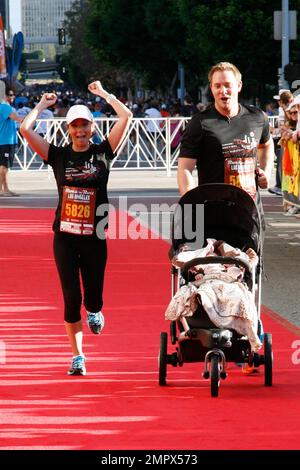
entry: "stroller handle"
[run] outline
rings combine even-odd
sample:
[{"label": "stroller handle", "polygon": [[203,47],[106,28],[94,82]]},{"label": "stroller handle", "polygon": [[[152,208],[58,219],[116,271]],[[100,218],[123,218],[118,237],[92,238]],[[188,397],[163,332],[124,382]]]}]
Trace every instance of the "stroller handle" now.
[{"label": "stroller handle", "polygon": [[188,271],[191,268],[197,265],[202,264],[202,265],[207,264],[230,264],[245,268],[246,272],[252,273],[252,268],[250,264],[246,261],[238,257],[227,257],[217,256],[213,257],[209,256],[210,257],[198,257],[191,260],[185,263],[184,264],[181,269],[184,271]]}]

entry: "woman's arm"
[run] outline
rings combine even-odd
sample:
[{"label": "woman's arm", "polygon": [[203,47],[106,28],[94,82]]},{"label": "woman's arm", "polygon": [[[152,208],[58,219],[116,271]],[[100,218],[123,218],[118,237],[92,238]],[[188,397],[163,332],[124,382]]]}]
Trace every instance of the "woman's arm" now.
[{"label": "woman's arm", "polygon": [[99,80],[87,85],[90,92],[101,97],[107,101],[113,108],[116,112],[119,119],[113,127],[108,136],[108,140],[113,152],[116,152],[118,148],[121,144],[126,134],[132,115],[131,111],[120,101],[113,95],[111,95],[106,91],[103,88]]},{"label": "woman's arm", "polygon": [[53,93],[45,93],[42,97],[39,103],[35,107],[24,119],[20,127],[20,132],[23,137],[27,140],[31,148],[45,161],[48,159],[49,143],[38,134],[33,128],[36,120],[41,112],[54,104],[57,100],[57,96]]}]

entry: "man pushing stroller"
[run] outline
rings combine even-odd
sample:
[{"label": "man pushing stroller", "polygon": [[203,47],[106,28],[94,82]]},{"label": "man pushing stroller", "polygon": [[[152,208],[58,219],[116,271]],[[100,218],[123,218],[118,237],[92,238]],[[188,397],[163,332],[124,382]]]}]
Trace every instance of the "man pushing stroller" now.
[{"label": "man pushing stroller", "polygon": [[274,158],[274,146],[269,127],[268,117],[262,110],[253,106],[241,105],[237,100],[242,87],[242,79],[240,71],[232,64],[227,62],[220,62],[212,67],[208,75],[210,87],[215,103],[203,111],[196,114],[188,124],[182,138],[178,163],[178,182],[180,194],[183,195],[196,186],[192,173],[195,166],[197,166],[198,174],[198,184],[215,183],[225,183],[240,187],[253,197],[258,205],[259,196],[256,186],[263,188],[268,187],[273,166]]}]

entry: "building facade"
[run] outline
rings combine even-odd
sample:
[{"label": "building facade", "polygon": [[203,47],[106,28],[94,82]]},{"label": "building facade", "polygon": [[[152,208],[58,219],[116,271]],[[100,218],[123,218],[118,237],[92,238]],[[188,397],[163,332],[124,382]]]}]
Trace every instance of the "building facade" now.
[{"label": "building facade", "polygon": [[[75,0],[21,0],[21,29],[24,35],[26,45],[26,37],[31,38],[57,38],[57,29],[62,27],[65,16],[65,12],[71,9],[72,4]],[[30,51],[39,49],[44,51],[45,58],[51,58],[52,55],[56,53],[57,46],[52,40],[52,44],[30,44],[25,48]]]}]

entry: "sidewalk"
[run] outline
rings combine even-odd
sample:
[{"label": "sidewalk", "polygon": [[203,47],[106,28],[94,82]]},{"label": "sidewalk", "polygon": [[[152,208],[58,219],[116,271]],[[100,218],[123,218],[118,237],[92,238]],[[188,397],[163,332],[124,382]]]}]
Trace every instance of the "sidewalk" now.
[{"label": "sidewalk", "polygon": [[[177,186],[176,171],[172,172],[172,176],[168,177],[165,170],[112,170],[110,174],[108,190],[126,190],[131,191],[137,189],[151,190],[156,189],[160,189],[164,190],[171,189],[177,190]],[[10,189],[20,194],[38,193],[43,194],[57,192],[56,185],[52,172],[44,171],[10,171],[8,180]]]},{"label": "sidewalk", "polygon": [[[168,177],[165,170],[138,170],[111,170],[108,186],[108,190],[114,191],[118,190],[122,191],[147,190],[178,190],[176,171],[172,171],[171,176]],[[57,190],[55,180],[52,172],[45,170],[40,171],[36,170],[20,171],[17,170],[9,172],[9,186],[11,190],[21,194],[29,194],[38,193],[42,195],[51,194],[56,194]],[[271,188],[274,184],[275,180],[275,170],[273,170],[271,184]],[[265,190],[261,190],[262,195],[266,195],[269,193]],[[195,182],[197,180],[197,172],[194,171]]]}]

